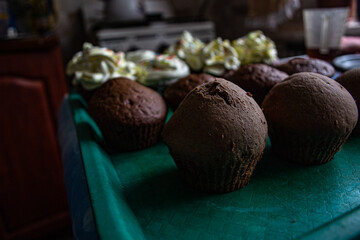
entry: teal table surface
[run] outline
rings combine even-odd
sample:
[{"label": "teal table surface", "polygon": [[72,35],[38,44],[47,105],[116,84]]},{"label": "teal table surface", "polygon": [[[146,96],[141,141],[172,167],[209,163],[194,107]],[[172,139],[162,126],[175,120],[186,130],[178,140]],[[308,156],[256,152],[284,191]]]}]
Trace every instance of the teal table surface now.
[{"label": "teal table surface", "polygon": [[183,183],[166,145],[161,142],[154,146],[141,151],[126,153],[118,153],[107,148],[100,131],[86,111],[86,104],[78,94],[70,94],[70,103],[77,133],[86,177],[97,230],[100,239],[254,239],[354,239],[360,236],[360,137],[350,137],[331,162],[318,166],[301,166],[279,160],[271,151],[270,141],[267,142],[263,157],[257,166],[248,186],[231,193],[221,194],[208,194],[195,191]]}]

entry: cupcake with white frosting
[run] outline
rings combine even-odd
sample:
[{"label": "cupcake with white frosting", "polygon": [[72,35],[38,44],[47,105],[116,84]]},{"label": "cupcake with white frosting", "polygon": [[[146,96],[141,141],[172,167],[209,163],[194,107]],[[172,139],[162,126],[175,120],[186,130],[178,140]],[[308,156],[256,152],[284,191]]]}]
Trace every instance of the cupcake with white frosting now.
[{"label": "cupcake with white frosting", "polygon": [[125,60],[131,61],[141,66],[142,65],[146,65],[147,62],[151,61],[156,57],[156,53],[154,51],[148,50],[137,50],[135,51],[127,52],[125,58],[127,59]]},{"label": "cupcake with white frosting", "polygon": [[175,55],[186,62],[193,71],[201,71],[204,65],[203,61],[201,57],[201,52],[203,48],[206,45],[201,40],[197,38],[192,36],[190,32],[186,31],[184,31],[182,35],[178,41],[167,49],[166,53]]},{"label": "cupcake with white frosting", "polygon": [[147,71],[147,74],[145,78],[138,79],[137,81],[144,85],[154,87],[160,87],[169,85],[178,79],[190,74],[189,68],[187,64],[175,55],[167,54],[157,54],[154,52],[147,50],[140,50],[136,51],[127,53],[127,59],[130,59]]},{"label": "cupcake with white frosting", "polygon": [[238,55],[240,63],[243,65],[254,63],[265,63],[269,64],[273,62],[277,59],[277,52],[275,44],[272,40],[264,35],[262,31],[258,30],[259,31],[254,31],[247,34],[247,35],[232,41],[232,45]]},{"label": "cupcake with white frosting", "polygon": [[204,62],[204,66],[203,71],[211,74],[217,76],[222,76],[226,71],[231,70],[237,70],[240,66],[240,62],[238,59],[238,55],[235,49],[231,45],[230,40],[222,40],[221,38],[217,38],[206,45],[202,50],[201,54]]},{"label": "cupcake with white frosting", "polygon": [[238,59],[238,55],[235,49],[231,45],[230,40],[225,40],[218,38],[206,44],[199,39],[192,36],[189,32],[185,31],[179,40],[174,44],[168,48],[166,52],[171,54],[175,54],[187,63],[193,72],[203,72],[211,74],[217,76],[222,76],[226,72],[230,70],[235,70],[240,67],[240,62]]},{"label": "cupcake with white frosting", "polygon": [[186,30],[176,43],[169,47],[166,52],[171,54],[175,54],[187,63],[193,72],[202,72],[209,73],[216,76],[224,76],[224,74],[230,71],[237,70],[242,65],[253,63],[273,63],[277,58],[277,52],[275,44],[271,39],[267,37],[260,31],[253,31],[242,37],[234,40],[231,42],[226,39],[217,38],[206,44],[199,39],[193,36],[188,32]]},{"label": "cupcake with white frosting", "polygon": [[125,54],[122,52],[115,52],[109,49],[95,46],[89,43],[84,43],[82,51],[76,53],[68,64],[66,71],[68,75],[74,75],[73,82],[74,86],[80,84],[82,92],[91,92],[110,79],[121,77],[123,77],[139,81],[146,77],[147,73],[144,69],[133,62],[125,59]]}]

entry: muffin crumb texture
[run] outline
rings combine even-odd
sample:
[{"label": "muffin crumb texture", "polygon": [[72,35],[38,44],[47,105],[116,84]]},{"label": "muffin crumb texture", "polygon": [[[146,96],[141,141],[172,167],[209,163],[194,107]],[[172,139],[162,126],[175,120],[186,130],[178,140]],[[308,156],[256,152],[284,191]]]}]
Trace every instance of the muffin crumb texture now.
[{"label": "muffin crumb texture", "polygon": [[232,82],[251,94],[257,103],[260,105],[267,94],[273,86],[288,77],[288,74],[279,70],[268,65],[257,63],[259,64],[251,64],[240,67],[238,70],[234,71],[228,73],[224,78]]},{"label": "muffin crumb texture", "polygon": [[346,140],[355,126],[358,117],[357,108],[354,100],[345,88],[335,81],[325,76],[314,73],[298,73],[292,75],[274,87],[266,97],[262,105],[269,127],[269,134],[272,148],[277,155],[286,160],[308,165],[313,165],[325,163],[331,160],[335,154]]},{"label": "muffin crumb texture", "polygon": [[[354,99],[357,105],[358,110],[358,114],[359,116],[360,104],[360,68],[357,68],[350,70],[339,76],[336,80],[338,82],[344,87],[347,89]],[[359,118],[357,124],[353,132],[354,135],[360,135],[360,125]]]},{"label": "muffin crumb texture", "polygon": [[216,78],[211,75],[203,73],[199,74],[191,74],[185,77],[178,80],[167,88],[164,92],[164,98],[171,108],[175,110],[188,93],[196,87],[203,84],[214,81],[215,79]]},{"label": "muffin crumb texture", "polygon": [[328,77],[332,77],[335,73],[335,68],[329,63],[323,60],[312,58],[305,58],[295,57],[284,63],[277,66],[275,67],[284,72],[285,72],[290,75],[297,73],[304,72],[311,72],[320,74]]},{"label": "muffin crumb texture", "polygon": [[245,91],[234,84],[218,77],[215,81],[197,87],[188,94],[165,126],[163,132],[163,139],[169,148],[170,153],[174,160],[184,181],[195,188],[207,192],[230,192],[247,185],[255,167],[262,155],[265,145],[267,134],[267,123],[261,110],[253,98],[247,95]]},{"label": "muffin crumb texture", "polygon": [[140,150],[155,144],[159,139],[162,128],[166,117],[167,109],[165,102],[157,92],[134,81],[124,78],[120,78],[110,80],[97,89],[91,98],[88,107],[88,111],[101,130],[107,144],[111,147],[122,152],[129,151]]}]

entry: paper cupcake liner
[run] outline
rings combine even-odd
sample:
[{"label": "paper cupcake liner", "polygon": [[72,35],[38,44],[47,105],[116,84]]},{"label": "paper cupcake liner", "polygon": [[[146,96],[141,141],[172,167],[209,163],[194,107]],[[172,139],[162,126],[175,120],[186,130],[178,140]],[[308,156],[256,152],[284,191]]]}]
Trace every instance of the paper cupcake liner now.
[{"label": "paper cupcake liner", "polygon": [[136,126],[124,126],[113,124],[104,124],[104,126],[99,126],[104,136],[106,142],[108,146],[121,152],[126,151],[132,151],[144,149],[153,145],[157,143],[160,138],[161,131],[164,124],[164,120],[158,122],[150,125]]},{"label": "paper cupcake liner", "polygon": [[334,134],[325,134],[314,136],[307,136],[296,134],[280,132],[280,130],[273,130],[269,129],[269,134],[272,148],[275,153],[283,159],[287,161],[294,162],[305,165],[318,165],[326,163],[332,160],[334,156],[340,149],[351,133],[349,132],[343,135],[338,136],[334,136]]},{"label": "paper cupcake liner", "polygon": [[245,161],[228,161],[228,163],[221,167],[216,164],[200,164],[195,160],[189,160],[190,155],[188,159],[184,156],[177,156],[172,154],[174,160],[179,170],[180,175],[187,184],[198,190],[211,193],[221,193],[230,192],[242,188],[248,184],[258,161],[259,161],[262,155],[254,156]]}]

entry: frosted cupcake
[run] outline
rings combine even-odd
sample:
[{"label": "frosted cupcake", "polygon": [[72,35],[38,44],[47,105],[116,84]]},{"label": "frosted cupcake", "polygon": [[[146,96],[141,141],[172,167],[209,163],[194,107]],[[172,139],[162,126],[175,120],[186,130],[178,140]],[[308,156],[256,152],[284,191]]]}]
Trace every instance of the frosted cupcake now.
[{"label": "frosted cupcake", "polygon": [[147,74],[145,70],[134,63],[125,59],[125,55],[122,51],[117,53],[109,49],[95,46],[89,43],[84,43],[82,51],[75,54],[67,66],[66,73],[69,75],[74,75],[73,82],[74,85],[81,85],[80,90],[85,98],[89,98],[93,91],[104,83],[110,79],[121,77],[125,77],[129,79],[141,81]]},{"label": "frosted cupcake", "polygon": [[204,65],[201,56],[201,52],[203,48],[206,45],[201,40],[197,38],[192,36],[190,32],[186,31],[184,31],[184,32],[180,38],[176,43],[172,45],[167,49],[166,53],[175,55],[186,62],[192,70],[196,72],[201,71]]},{"label": "frosted cupcake", "polygon": [[277,51],[274,42],[260,31],[254,31],[249,33],[245,36],[232,41],[232,42],[226,39],[217,38],[207,44],[203,43],[199,38],[193,37],[190,33],[185,31],[178,41],[167,49],[167,53],[175,54],[189,65],[192,71],[197,73],[204,72],[217,76],[224,76],[224,74],[230,71],[238,69],[242,65],[253,63],[273,63],[277,58]]},{"label": "frosted cupcake", "polygon": [[138,82],[144,85],[157,88],[169,85],[174,82],[180,78],[187,76],[190,72],[188,65],[183,61],[179,58],[174,55],[166,54],[158,54],[158,55],[151,51],[147,50],[138,50],[140,51],[130,52],[127,55],[127,59],[134,61],[140,66],[147,72],[146,77],[138,79]]},{"label": "frosted cupcake", "polygon": [[200,39],[193,37],[190,33],[185,31],[179,40],[174,44],[167,49],[167,53],[176,54],[180,58],[184,60],[190,67],[193,72],[203,72],[211,74],[217,76],[222,76],[226,71],[231,70],[236,70],[240,66],[240,62],[238,59],[238,55],[235,49],[231,45],[230,40],[223,40],[220,38],[215,39],[207,44],[203,43]]},{"label": "frosted cupcake", "polygon": [[239,60],[243,66],[244,65],[252,63],[266,63],[268,64],[274,62],[277,58],[277,52],[275,44],[272,40],[264,35],[262,31],[254,31],[249,33],[245,36],[232,41],[232,45],[236,51],[239,57]]},{"label": "frosted cupcake", "polygon": [[230,44],[229,40],[222,40],[221,38],[217,38],[209,43],[202,49],[201,54],[204,64],[203,71],[210,74],[217,76],[221,76],[225,74],[226,71],[239,69],[240,65],[240,62],[238,58],[238,55],[235,49]]}]

